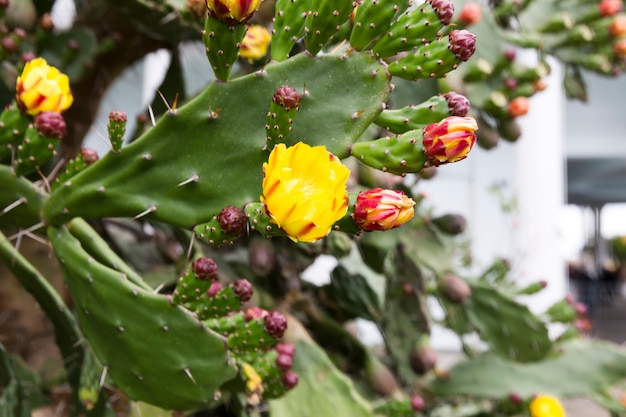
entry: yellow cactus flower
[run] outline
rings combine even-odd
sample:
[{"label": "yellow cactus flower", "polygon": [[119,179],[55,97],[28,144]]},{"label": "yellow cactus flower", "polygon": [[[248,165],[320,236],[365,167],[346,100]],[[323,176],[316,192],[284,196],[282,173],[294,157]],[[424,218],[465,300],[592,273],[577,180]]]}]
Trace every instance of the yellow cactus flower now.
[{"label": "yellow cactus flower", "polygon": [[533,398],[530,404],[530,409],[531,417],[567,417],[563,407],[558,399],[558,398],[548,395],[544,394],[540,394]]},{"label": "yellow cactus flower", "polygon": [[283,144],[276,145],[270,154],[268,161],[263,166],[264,177],[261,201],[265,204],[267,212],[274,222],[294,241],[312,242],[325,237],[330,231],[334,223],[343,217],[347,213],[348,201],[346,190],[346,184],[350,171],[333,155],[323,146],[312,147],[304,143],[300,142],[288,148]]},{"label": "yellow cactus flower", "polygon": [[259,25],[252,25],[247,28],[246,34],[241,44],[239,52],[239,56],[250,61],[257,60],[265,57],[269,45],[271,40],[271,35],[266,27]]},{"label": "yellow cactus flower", "polygon": [[48,65],[45,59],[41,58],[36,58],[26,63],[22,74],[17,78],[16,87],[16,100],[21,110],[33,116],[46,111],[61,113],[71,106],[73,98],[69,85],[69,80],[68,76],[62,73],[55,67]]},{"label": "yellow cactus flower", "polygon": [[456,162],[466,158],[476,141],[476,136],[474,133],[478,128],[476,120],[471,117],[466,117],[450,116],[437,123],[426,126],[423,130],[423,142],[424,150],[429,157],[429,161],[435,166],[447,163]]},{"label": "yellow cactus flower", "polygon": [[260,6],[263,0],[206,0],[206,4],[209,10],[209,14],[210,16],[226,23],[233,24],[241,23],[247,21],[257,10]]}]

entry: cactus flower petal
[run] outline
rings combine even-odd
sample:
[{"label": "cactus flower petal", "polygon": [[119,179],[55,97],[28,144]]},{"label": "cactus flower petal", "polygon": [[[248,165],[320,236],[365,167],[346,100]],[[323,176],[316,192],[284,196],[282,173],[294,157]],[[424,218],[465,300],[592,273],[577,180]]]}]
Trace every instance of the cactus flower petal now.
[{"label": "cactus flower petal", "polygon": [[262,200],[270,217],[294,241],[312,242],[324,237],[330,232],[332,225],[346,214],[348,203],[346,191],[346,184],[350,171],[333,155],[323,146],[312,147],[304,143],[300,142],[288,148],[283,144],[276,145],[270,154],[268,161],[263,166],[264,175]]},{"label": "cactus flower petal", "polygon": [[354,220],[358,227],[365,231],[384,230],[389,230],[398,227],[412,219],[414,215],[414,208],[415,202],[401,191],[375,188],[367,191],[362,192],[358,195],[354,214]]},{"label": "cactus flower petal", "polygon": [[239,52],[239,57],[252,61],[264,58],[266,54],[271,40],[271,35],[266,27],[259,25],[250,25],[247,30],[244,38],[242,41]]},{"label": "cactus flower petal", "polygon": [[477,123],[475,119],[470,117],[464,117],[450,116],[437,123],[426,126],[423,130],[424,139],[423,141],[424,149],[429,158],[431,163],[436,166],[447,163],[459,161],[466,158],[476,141],[476,136],[474,132],[478,129]]},{"label": "cactus flower petal", "polygon": [[540,394],[533,399],[530,404],[530,409],[531,417],[566,417],[565,412],[561,404],[557,398],[549,395]]},{"label": "cactus flower petal", "polygon": [[16,100],[20,108],[25,112],[33,116],[45,111],[61,113],[71,106],[73,99],[70,89],[68,76],[62,73],[55,67],[49,66],[43,58],[37,58],[30,61],[26,64],[22,73],[17,79],[16,86]]},{"label": "cactus flower petal", "polygon": [[221,21],[231,24],[241,23],[247,21],[261,5],[262,0],[205,0],[211,16]]}]

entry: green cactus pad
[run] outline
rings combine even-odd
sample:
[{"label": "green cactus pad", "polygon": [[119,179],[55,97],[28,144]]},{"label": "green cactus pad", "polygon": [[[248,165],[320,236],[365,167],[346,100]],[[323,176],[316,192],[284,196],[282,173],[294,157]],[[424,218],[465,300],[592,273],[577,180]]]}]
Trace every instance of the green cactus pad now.
[{"label": "green cactus pad", "polygon": [[380,126],[394,133],[400,134],[411,130],[420,129],[430,124],[440,122],[443,118],[451,116],[447,99],[440,95],[436,95],[417,105],[411,105],[395,110],[385,110],[376,118],[375,123]]},{"label": "green cactus pad", "polygon": [[604,393],[610,384],[623,381],[626,376],[626,352],[616,346],[603,342],[578,339],[562,344],[558,355],[537,363],[523,364],[509,361],[499,356],[488,353],[461,363],[450,370],[448,378],[431,380],[429,387],[435,394],[446,396],[466,395],[487,398],[506,398],[509,394],[515,392],[525,399],[542,392],[564,397],[587,396]]},{"label": "green cactus pad", "polygon": [[353,0],[315,0],[311,2],[310,9],[305,22],[305,47],[311,54],[316,55],[329,41],[335,33],[339,31],[342,25],[349,17],[353,9]]},{"label": "green cactus pad", "polygon": [[23,135],[30,121],[28,117],[22,114],[15,104],[4,109],[0,115],[0,163],[10,163],[13,152],[21,142],[23,139]]},{"label": "green cactus pad", "polygon": [[39,167],[48,162],[54,155],[56,146],[60,143],[58,139],[42,137],[34,126],[30,125],[25,131],[24,140],[17,148],[17,156],[13,166],[17,175],[26,175],[33,172]]},{"label": "green cactus pad", "polygon": [[356,50],[364,50],[376,39],[388,31],[392,22],[410,6],[412,0],[391,1],[369,0],[364,0],[358,7],[354,19],[354,25],[350,37],[350,43]]},{"label": "green cactus pad", "polygon": [[272,39],[271,42],[271,51],[272,59],[278,61],[284,61],[288,56],[296,41],[304,35],[305,31],[305,17],[310,8],[311,0],[276,0]]},{"label": "green cactus pad", "polygon": [[229,79],[233,65],[238,58],[240,43],[244,39],[246,32],[246,24],[228,24],[210,16],[208,16],[205,22],[203,37],[203,41],[206,53],[215,75],[220,80],[226,81]]},{"label": "green cactus pad", "polygon": [[384,137],[373,141],[359,142],[355,143],[352,148],[352,154],[357,160],[366,165],[383,171],[398,175],[419,172],[424,168],[427,158],[422,145],[423,137],[421,130],[411,130],[401,135]]},{"label": "green cactus pad", "polygon": [[139,217],[146,214],[150,218],[189,228],[206,221],[228,205],[243,207],[245,203],[260,200],[262,179],[262,165],[269,155],[264,149],[267,104],[278,87],[287,84],[307,91],[301,98],[299,113],[287,142],[289,146],[301,140],[311,145],[325,145],[329,151],[341,158],[347,156],[350,145],[364,132],[381,110],[381,105],[390,95],[390,81],[383,66],[367,55],[355,52],[348,56],[322,56],[314,58],[301,54],[281,63],[271,64],[263,71],[224,83],[213,83],[195,99],[173,113],[169,113],[140,139],[127,146],[118,154],[108,154],[53,192],[44,208],[44,217],[50,224],[61,224],[76,216],[93,217]]},{"label": "green cactus pad", "polygon": [[186,410],[205,406],[213,401],[215,393],[223,383],[235,377],[236,369],[231,363],[224,339],[198,322],[188,312],[172,303],[166,298],[148,291],[131,283],[120,273],[97,262],[83,248],[78,240],[65,227],[51,227],[48,234],[60,262],[75,305],[81,326],[97,357],[115,382],[130,398],[147,402],[168,409]]},{"label": "green cactus pad", "polygon": [[414,80],[428,78],[440,78],[449,72],[457,68],[459,64],[463,62],[448,48],[449,44],[449,37],[442,37],[434,40],[427,44],[422,46],[412,53],[389,64],[388,70],[391,75],[410,80]]},{"label": "green cactus pad", "polygon": [[14,230],[18,228],[27,228],[36,224],[40,221],[40,213],[43,202],[45,198],[45,193],[29,181],[22,177],[16,176],[10,167],[4,165],[0,165],[0,184],[2,184],[2,192],[0,192],[0,227],[10,230]]},{"label": "green cactus pad", "polygon": [[191,311],[195,311],[203,306],[206,300],[206,292],[214,281],[200,279],[195,276],[193,269],[189,267],[185,274],[179,277],[176,287],[172,295],[172,301],[176,304],[181,305]]}]

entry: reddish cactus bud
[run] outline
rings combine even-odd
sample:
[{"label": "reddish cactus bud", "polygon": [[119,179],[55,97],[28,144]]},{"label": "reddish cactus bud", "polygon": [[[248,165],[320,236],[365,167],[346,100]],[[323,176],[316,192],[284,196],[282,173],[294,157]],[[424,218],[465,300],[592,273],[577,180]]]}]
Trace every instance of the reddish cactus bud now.
[{"label": "reddish cactus bud", "polygon": [[250,19],[256,10],[260,7],[262,0],[206,0],[206,4],[208,8],[210,16],[214,18],[229,24],[233,24],[242,23]]},{"label": "reddish cactus bud", "polygon": [[296,89],[290,86],[286,85],[287,86],[282,86],[277,89],[272,98],[273,102],[283,107],[287,110],[293,109],[293,108],[297,109],[299,107],[300,97]]},{"label": "reddish cactus bud", "polygon": [[409,363],[412,370],[418,375],[423,375],[430,371],[434,369],[437,362],[437,353],[431,346],[427,345],[416,346],[416,348],[410,352],[409,359]]},{"label": "reddish cactus bud", "polygon": [[516,56],[516,50],[513,48],[507,48],[504,52],[503,54],[505,59],[510,62],[512,62],[515,60]]},{"label": "reddish cactus bud", "polygon": [[443,95],[447,101],[450,114],[454,116],[465,117],[469,111],[470,107],[470,101],[463,95],[459,94],[455,92],[448,92]]},{"label": "reddish cactus bud", "polygon": [[521,96],[522,97],[517,97],[510,101],[507,107],[507,111],[510,117],[517,117],[522,116],[528,113],[530,105],[530,102],[528,98]]},{"label": "reddish cactus bud", "polygon": [[275,348],[279,355],[285,355],[293,357],[295,354],[295,347],[293,344],[289,343],[278,343]]},{"label": "reddish cactus bud", "polygon": [[267,317],[269,313],[268,311],[258,307],[251,307],[245,311],[244,316],[246,321],[250,321],[254,319],[259,319]]},{"label": "reddish cactus bud", "polygon": [[602,0],[598,5],[598,9],[601,15],[606,17],[607,16],[611,16],[616,14],[620,12],[623,6],[622,0]]},{"label": "reddish cactus bud", "polygon": [[109,121],[112,122],[123,123],[127,122],[127,116],[125,112],[118,110],[114,110],[109,113]]},{"label": "reddish cactus bud", "polygon": [[2,50],[8,53],[14,53],[18,51],[19,47],[19,46],[15,39],[10,36],[5,36],[0,42],[0,46]]},{"label": "reddish cactus bud", "polygon": [[276,358],[275,362],[278,367],[283,371],[287,371],[291,369],[293,364],[293,357],[289,355],[279,354]]},{"label": "reddish cactus bud", "polygon": [[40,18],[39,23],[39,27],[41,27],[44,31],[51,32],[54,28],[54,22],[50,13],[46,13]]},{"label": "reddish cactus bud", "polygon": [[451,235],[457,235],[462,233],[465,231],[467,223],[465,217],[459,214],[448,214],[432,219],[431,222],[442,232]]},{"label": "reddish cactus bud", "polygon": [[228,206],[220,211],[217,217],[221,228],[224,233],[231,235],[239,236],[245,232],[248,221],[248,218],[243,210],[234,206]]},{"label": "reddish cactus bud", "polygon": [[540,286],[541,284],[542,288],[546,288],[548,284],[549,283],[545,280],[540,280]]},{"label": "reddish cactus bud", "polygon": [[272,336],[277,339],[281,338],[287,328],[287,321],[284,315],[275,311],[273,311],[268,313],[265,317],[265,331]]},{"label": "reddish cactus bud", "polygon": [[472,294],[471,286],[465,280],[453,274],[446,274],[440,282],[440,289],[443,295],[451,302],[462,304],[469,300]]},{"label": "reddish cactus bud", "polygon": [[515,406],[519,406],[522,405],[523,401],[523,398],[517,393],[510,393],[508,399],[509,397],[509,401]]},{"label": "reddish cactus bud", "polygon": [[207,291],[207,294],[209,298],[213,298],[223,289],[223,285],[218,281],[213,281]]},{"label": "reddish cactus bud", "polygon": [[55,112],[41,112],[35,117],[34,122],[35,127],[41,136],[49,138],[61,139],[66,135],[66,124],[62,115]]},{"label": "reddish cactus bud", "polygon": [[282,378],[282,382],[285,387],[289,389],[291,389],[295,387],[298,383],[298,375],[294,372],[290,370],[288,370],[284,375]]},{"label": "reddish cactus bud", "polygon": [[474,133],[478,128],[476,120],[470,117],[463,117],[451,116],[444,119],[439,123],[426,126],[423,130],[423,134],[424,138],[423,142],[424,150],[428,156],[431,164],[437,166],[445,163],[456,162],[466,158],[476,141],[476,136]]},{"label": "reddish cactus bud", "polygon": [[517,88],[518,84],[517,80],[513,78],[506,78],[503,83],[505,87],[506,88],[510,90],[515,90],[513,89]]},{"label": "reddish cactus bud", "polygon": [[450,49],[460,60],[465,61],[469,60],[474,53],[476,49],[476,36],[472,33],[466,30],[452,30],[449,35]]},{"label": "reddish cactus bud", "polygon": [[252,297],[254,291],[252,285],[248,280],[244,279],[239,279],[232,284],[236,296],[243,302],[249,301]]},{"label": "reddish cactus bud", "polygon": [[424,410],[426,405],[424,398],[421,396],[416,394],[412,394],[414,395],[411,395],[410,400],[411,407],[413,411],[420,412]]},{"label": "reddish cactus bud", "polygon": [[616,57],[622,59],[626,58],[626,39],[621,39],[621,40],[615,43],[613,47],[613,51]]},{"label": "reddish cactus bud", "polygon": [[205,257],[201,257],[192,262],[192,268],[196,278],[204,280],[215,280],[217,277],[218,265],[210,258]]},{"label": "reddish cactus bud", "polygon": [[34,52],[30,51],[26,51],[21,54],[20,59],[23,63],[26,63],[36,58],[37,56]]},{"label": "reddish cactus bud", "polygon": [[459,15],[459,22],[464,26],[469,26],[480,22],[482,18],[482,9],[480,4],[475,3],[471,2],[465,4],[462,9]]},{"label": "reddish cactus bud", "polygon": [[16,36],[22,40],[26,39],[28,35],[27,36],[27,32],[23,29],[18,27],[13,30],[13,32]]},{"label": "reddish cactus bud", "polygon": [[534,92],[538,92],[542,91],[546,89],[548,85],[544,80],[539,79],[534,82],[533,83],[533,90]]},{"label": "reddish cactus bud", "polygon": [[452,21],[454,13],[454,5],[452,0],[431,0],[430,3],[432,7],[436,12],[440,20],[444,25],[448,25]]},{"label": "reddish cactus bud", "polygon": [[609,27],[609,34],[613,37],[617,38],[626,35],[626,15],[617,15],[611,23]]},{"label": "reddish cactus bud", "polygon": [[88,165],[95,163],[99,158],[99,157],[96,151],[90,148],[82,148],[80,152],[82,157],[83,161]]},{"label": "reddish cactus bud", "polygon": [[385,190],[381,188],[375,188],[370,190],[362,192],[358,194],[354,212],[354,223],[361,229],[366,231],[389,230],[398,227],[412,219],[414,215],[414,208],[415,202],[401,191],[391,190]]},{"label": "reddish cactus bud", "polygon": [[0,9],[7,9],[10,4],[10,0],[0,0]]},{"label": "reddish cactus bud", "polygon": [[587,314],[588,310],[587,306],[583,303],[577,302],[576,304],[575,302],[574,308],[576,312],[579,316],[583,316]]}]

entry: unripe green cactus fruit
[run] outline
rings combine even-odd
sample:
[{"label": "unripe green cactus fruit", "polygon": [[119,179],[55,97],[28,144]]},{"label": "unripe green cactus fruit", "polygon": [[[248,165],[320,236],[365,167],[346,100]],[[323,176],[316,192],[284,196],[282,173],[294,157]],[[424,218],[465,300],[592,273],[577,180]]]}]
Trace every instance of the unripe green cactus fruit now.
[{"label": "unripe green cactus fruit", "polygon": [[267,105],[277,88],[287,83],[297,89],[306,88],[306,93],[302,94],[298,116],[293,124],[293,130],[286,141],[288,146],[302,140],[312,146],[325,145],[328,151],[341,158],[348,155],[351,143],[362,134],[378,114],[390,93],[390,80],[382,65],[366,54],[354,52],[348,56],[325,55],[314,58],[301,54],[281,63],[269,64],[263,71],[223,83],[213,83],[195,99],[173,112],[168,113],[141,138],[127,146],[118,154],[109,154],[73,178],[70,185],[63,185],[52,193],[44,209],[44,217],[50,224],[62,224],[75,216],[94,217],[138,217],[144,214],[161,221],[189,228],[207,221],[226,206],[243,207],[246,203],[260,200],[262,180],[262,164],[267,160],[268,152],[264,150]]},{"label": "unripe green cactus fruit", "polygon": [[64,227],[51,227],[48,234],[62,267],[66,281],[72,295],[83,332],[94,352],[118,387],[132,399],[145,401],[166,409],[185,410],[204,407],[212,402],[216,391],[224,383],[236,377],[236,370],[226,349],[225,339],[204,326],[181,307],[175,305],[166,298],[155,294],[131,283],[119,272],[95,261],[76,238]]}]

